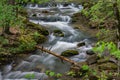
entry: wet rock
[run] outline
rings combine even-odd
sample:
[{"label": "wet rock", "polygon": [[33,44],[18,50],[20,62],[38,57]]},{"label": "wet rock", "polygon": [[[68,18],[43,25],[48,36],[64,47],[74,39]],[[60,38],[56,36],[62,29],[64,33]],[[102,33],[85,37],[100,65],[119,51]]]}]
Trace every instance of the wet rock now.
[{"label": "wet rock", "polygon": [[66,7],[70,4],[68,3],[64,3],[63,6]]},{"label": "wet rock", "polygon": [[100,65],[99,64],[99,69],[106,70],[117,70],[117,65],[113,63],[107,62],[108,63],[104,63]]},{"label": "wet rock", "polygon": [[86,61],[89,65],[96,63],[98,58],[97,54],[93,54],[95,55],[90,56]]},{"label": "wet rock", "polygon": [[86,51],[87,56],[88,55],[92,55],[96,53],[92,50],[90,50]]},{"label": "wet rock", "polygon": [[85,46],[85,42],[81,42],[77,44],[78,47]]},{"label": "wet rock", "polygon": [[54,35],[60,37],[64,37],[64,33],[60,30],[54,30],[53,33],[54,31]]},{"label": "wet rock", "polygon": [[37,14],[32,14],[32,17],[37,17]]},{"label": "wet rock", "polygon": [[33,30],[31,31],[36,30],[43,35],[47,36],[48,34],[49,36],[49,31],[38,24],[33,23],[28,21],[29,20],[24,20],[23,23],[27,25],[26,26],[30,29],[31,29]]},{"label": "wet rock", "polygon": [[27,17],[28,15],[28,13],[26,9],[25,8],[23,9],[22,7],[20,11],[19,9],[19,13],[23,16]]},{"label": "wet rock", "polygon": [[63,51],[61,54],[61,56],[70,57],[76,55],[80,54],[79,53],[78,51],[74,50],[65,50],[67,51]]},{"label": "wet rock", "polygon": [[45,10],[43,11],[41,12],[43,13],[49,13],[49,11]]},{"label": "wet rock", "polygon": [[40,72],[45,72],[45,66],[41,65],[37,65],[33,70],[33,71]]},{"label": "wet rock", "polygon": [[41,43],[45,42],[47,39],[45,36],[40,34],[40,35],[36,37],[37,36],[33,36],[36,42],[40,44]]}]

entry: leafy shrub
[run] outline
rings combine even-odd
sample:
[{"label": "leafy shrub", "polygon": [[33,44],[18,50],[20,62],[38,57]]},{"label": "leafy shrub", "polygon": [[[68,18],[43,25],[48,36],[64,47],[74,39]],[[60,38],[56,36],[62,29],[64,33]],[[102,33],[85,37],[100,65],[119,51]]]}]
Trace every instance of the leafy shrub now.
[{"label": "leafy shrub", "polygon": [[62,76],[62,74],[53,72],[54,71],[47,70],[46,72],[46,76],[47,75],[51,77],[57,77],[58,78]]},{"label": "leafy shrub", "polygon": [[82,70],[88,71],[89,70],[89,66],[87,65],[83,65],[82,68]]},{"label": "leafy shrub", "polygon": [[9,44],[9,40],[4,38],[5,37],[0,37],[0,43],[3,45]]},{"label": "leafy shrub", "polygon": [[107,50],[111,53],[110,54],[115,56],[115,57],[120,59],[120,51],[117,47],[113,42],[106,42],[100,41],[102,42],[99,42],[96,44],[97,46],[93,48],[93,51],[98,52],[100,56],[101,56],[104,51],[105,53],[105,50]]}]

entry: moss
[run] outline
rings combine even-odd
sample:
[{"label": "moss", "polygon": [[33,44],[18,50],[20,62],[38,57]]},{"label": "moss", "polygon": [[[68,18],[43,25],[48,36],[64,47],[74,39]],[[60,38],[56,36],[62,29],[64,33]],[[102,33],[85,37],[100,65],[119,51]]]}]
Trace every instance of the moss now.
[{"label": "moss", "polygon": [[56,29],[58,30],[55,30],[53,31],[54,35],[60,37],[64,37],[64,33],[60,30]]},{"label": "moss", "polygon": [[107,62],[109,63],[104,63],[100,65],[99,64],[99,69],[106,70],[117,70],[117,65],[113,63]]},{"label": "moss", "polygon": [[67,50],[63,52],[62,51],[61,56],[63,56],[68,57],[76,55],[80,54],[79,53],[79,52],[75,50]]},{"label": "moss", "polygon": [[50,35],[49,34],[48,30],[38,24],[33,23],[28,21],[28,20],[25,19],[23,22],[25,25],[26,23],[26,28],[28,28],[32,30],[36,30],[43,35],[48,36],[46,35]]},{"label": "moss", "polygon": [[[47,39],[45,36],[40,34],[35,40],[36,42],[40,44],[41,43],[45,42]],[[35,37],[35,36],[34,35],[34,37]]]},{"label": "moss", "polygon": [[21,8],[19,11],[19,14],[26,17],[28,16],[27,10],[25,8]]}]

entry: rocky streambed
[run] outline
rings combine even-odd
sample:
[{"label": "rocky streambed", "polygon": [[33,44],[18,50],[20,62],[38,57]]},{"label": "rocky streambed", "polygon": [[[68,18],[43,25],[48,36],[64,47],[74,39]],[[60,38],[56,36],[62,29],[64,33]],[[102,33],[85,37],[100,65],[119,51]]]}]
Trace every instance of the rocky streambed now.
[{"label": "rocky streambed", "polygon": [[[78,29],[74,29],[71,22],[72,20],[71,16],[75,13],[80,12],[83,7],[80,5],[78,5],[71,3],[67,5],[57,4],[56,6],[52,7],[48,5],[44,6],[45,7],[41,6],[29,4],[27,7],[29,17],[29,21],[36,24],[44,26],[49,32],[50,34],[48,37],[48,41],[40,45],[45,47],[43,48],[46,48],[60,55],[64,52],[64,57],[67,53],[67,55],[71,54],[68,56],[67,57],[76,62],[81,62],[85,61],[88,57],[88,53],[85,52],[92,49],[92,48],[91,44],[94,43],[94,39],[90,38],[92,37],[83,33],[85,32],[83,32]],[[10,64],[2,68],[1,72],[0,77],[1,80],[8,79],[19,79],[26,80],[27,78],[31,78],[32,75],[32,78],[40,80],[43,80],[49,77],[44,73],[48,70],[55,71],[53,72],[60,73],[64,73],[70,70],[70,66],[71,64],[67,62],[63,62],[59,59],[55,57],[52,55],[50,55],[39,50],[38,50],[33,54],[21,61],[14,67],[13,68],[13,63]],[[73,53],[70,53],[71,51]],[[66,54],[65,52],[66,50]]]}]

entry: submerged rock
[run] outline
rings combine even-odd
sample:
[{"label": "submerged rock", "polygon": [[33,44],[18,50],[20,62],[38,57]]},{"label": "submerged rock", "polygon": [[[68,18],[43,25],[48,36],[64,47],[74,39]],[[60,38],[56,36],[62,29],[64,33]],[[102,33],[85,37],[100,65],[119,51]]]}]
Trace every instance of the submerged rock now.
[{"label": "submerged rock", "polygon": [[60,37],[64,37],[64,33],[60,30],[54,30],[53,33],[54,31],[54,35]]},{"label": "submerged rock", "polygon": [[43,10],[42,13],[51,13],[49,11],[45,10]]},{"label": "submerged rock", "polygon": [[76,45],[79,47],[87,45],[85,43],[85,42],[81,42]]},{"label": "submerged rock", "polygon": [[88,55],[92,55],[96,53],[92,50],[90,50],[86,51],[87,56]]},{"label": "submerged rock", "polygon": [[76,55],[78,55],[80,53],[76,50],[65,50],[67,51],[63,51],[61,54],[61,56],[70,57]]}]

